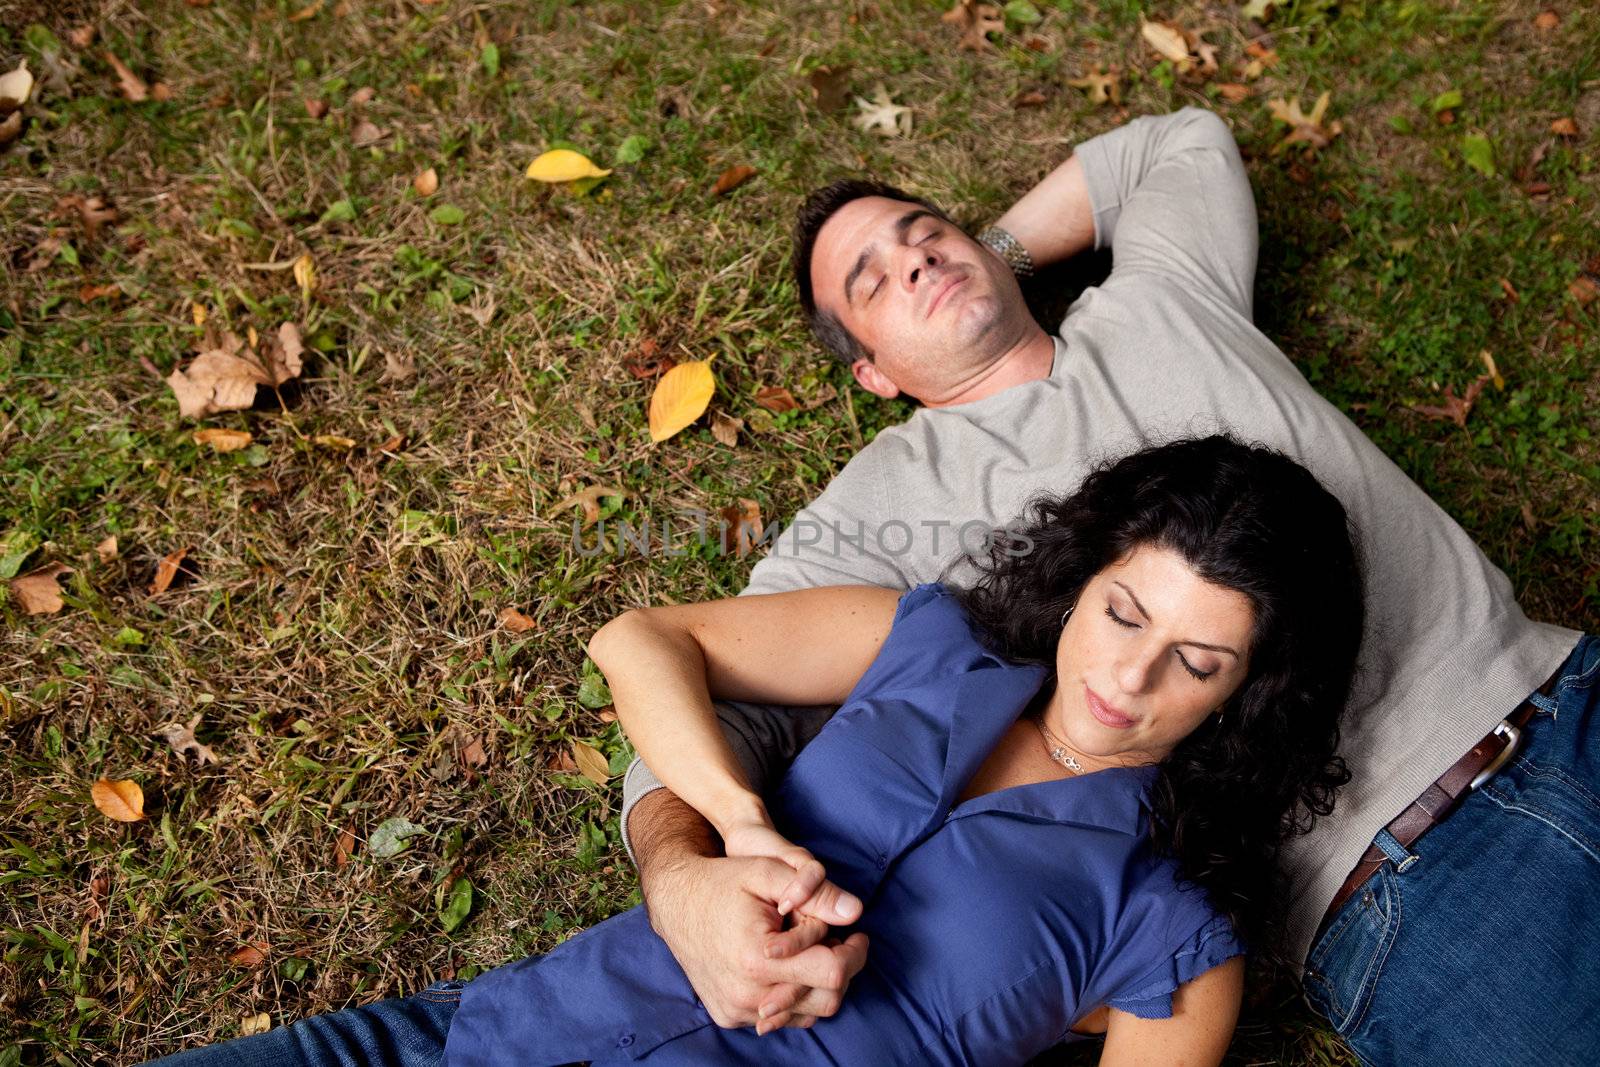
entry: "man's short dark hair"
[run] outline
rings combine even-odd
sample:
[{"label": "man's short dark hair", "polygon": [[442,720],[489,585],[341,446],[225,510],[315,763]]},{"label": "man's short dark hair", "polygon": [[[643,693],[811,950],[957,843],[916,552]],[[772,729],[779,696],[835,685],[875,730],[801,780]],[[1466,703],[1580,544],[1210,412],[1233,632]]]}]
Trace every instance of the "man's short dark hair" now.
[{"label": "man's short dark hair", "polygon": [[882,197],[921,206],[948,222],[949,218],[942,209],[927,200],[881,182],[862,179],[840,179],[811,192],[798,210],[793,235],[794,247],[793,266],[802,310],[814,335],[822,346],[839,358],[848,366],[860,359],[871,361],[874,357],[835,315],[818,309],[811,280],[810,267],[817,236],[829,218],[847,203],[864,197]]}]

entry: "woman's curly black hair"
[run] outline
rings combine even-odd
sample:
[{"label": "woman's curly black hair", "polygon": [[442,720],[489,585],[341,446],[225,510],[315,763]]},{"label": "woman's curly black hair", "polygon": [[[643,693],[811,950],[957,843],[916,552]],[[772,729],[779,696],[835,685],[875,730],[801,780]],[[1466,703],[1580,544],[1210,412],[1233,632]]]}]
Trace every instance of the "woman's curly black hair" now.
[{"label": "woman's curly black hair", "polygon": [[1054,667],[1064,614],[1094,575],[1145,545],[1176,551],[1203,580],[1247,595],[1255,609],[1247,677],[1222,710],[1184,739],[1160,764],[1151,794],[1153,843],[1178,861],[1184,879],[1199,886],[1259,956],[1278,956],[1282,929],[1275,864],[1284,842],[1332,811],[1336,790],[1351,777],[1337,752],[1340,716],[1349,697],[1365,615],[1355,542],[1343,507],[1305,468],[1280,453],[1220,435],[1152,447],[1098,467],[1072,495],[1035,497],[1009,537],[995,540],[976,564],[979,578],[955,594],[997,652],[1010,659]]}]

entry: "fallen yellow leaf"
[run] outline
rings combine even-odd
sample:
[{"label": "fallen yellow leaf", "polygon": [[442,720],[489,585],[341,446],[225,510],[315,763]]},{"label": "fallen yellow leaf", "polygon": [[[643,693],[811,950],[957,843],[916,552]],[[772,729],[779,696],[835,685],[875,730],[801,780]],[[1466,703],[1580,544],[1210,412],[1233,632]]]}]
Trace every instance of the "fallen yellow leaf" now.
[{"label": "fallen yellow leaf", "polygon": [[689,362],[676,365],[662,376],[651,399],[648,414],[648,424],[652,441],[659,442],[669,438],[694,422],[707,408],[715,391],[715,382],[710,366],[710,360]]},{"label": "fallen yellow leaf", "polygon": [[1194,66],[1187,39],[1181,30],[1168,23],[1143,21],[1140,31],[1142,37],[1156,52],[1174,63],[1180,73],[1184,73]]},{"label": "fallen yellow leaf", "polygon": [[583,776],[600,785],[604,785],[610,778],[609,762],[603,754],[590,746],[574,741],[572,745],[572,751],[579,771]]},{"label": "fallen yellow leaf", "polygon": [[564,183],[584,178],[603,177],[612,173],[609,169],[598,168],[583,154],[567,149],[553,149],[542,154],[530,163],[525,173],[527,178],[548,183]]},{"label": "fallen yellow leaf", "polygon": [[17,68],[0,77],[0,113],[9,112],[21,107],[28,99],[34,84],[34,78],[27,69],[26,60],[21,60]]},{"label": "fallen yellow leaf", "polygon": [[308,253],[304,253],[295,260],[292,270],[293,276],[301,291],[303,300],[308,298],[317,285],[317,274],[313,257]]},{"label": "fallen yellow leaf", "polygon": [[356,444],[355,440],[345,436],[333,434],[320,434],[313,437],[314,443],[322,447],[340,451],[348,451],[354,448]]},{"label": "fallen yellow leaf", "polygon": [[268,1032],[271,1028],[271,1021],[268,1012],[261,1012],[245,1016],[241,1019],[239,1032],[241,1037],[252,1036]]},{"label": "fallen yellow leaf", "polygon": [[141,821],[146,817],[143,808],[144,799],[142,790],[138,783],[131,780],[116,780],[101,778],[91,786],[91,798],[94,805],[101,813],[114,820],[129,823]]},{"label": "fallen yellow leaf", "polygon": [[253,435],[247,431],[218,428],[208,428],[194,432],[193,439],[196,444],[209,446],[215,451],[221,453],[234,452],[247,446],[253,441]]},{"label": "fallen yellow leaf", "polygon": [[191,315],[193,323],[197,327],[203,326],[207,320],[208,314],[206,307],[198,302],[193,302],[191,306]]}]

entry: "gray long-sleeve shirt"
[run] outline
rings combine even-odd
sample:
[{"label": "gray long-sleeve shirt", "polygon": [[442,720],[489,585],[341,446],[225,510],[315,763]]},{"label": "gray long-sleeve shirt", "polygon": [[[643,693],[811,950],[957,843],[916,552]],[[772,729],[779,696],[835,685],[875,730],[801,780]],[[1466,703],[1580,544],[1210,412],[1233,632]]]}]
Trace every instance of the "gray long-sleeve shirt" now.
[{"label": "gray long-sleeve shirt", "polygon": [[[1078,146],[1093,206],[1097,247],[1113,250],[1111,277],[1073,302],[1061,324],[1051,374],[972,403],[917,411],[906,423],[880,432],[790,525],[754,569],[746,594],[852,582],[903,588],[930,581],[962,582],[958,534],[965,523],[1006,526],[1035,491],[1070,492],[1096,461],[1176,438],[1225,430],[1296,457],[1340,498],[1359,530],[1367,588],[1367,626],[1342,751],[1354,776],[1333,814],[1289,846],[1284,859],[1290,882],[1289,947],[1302,960],[1326,905],[1374,834],[1557,668],[1580,635],[1525,618],[1507,580],[1461,529],[1335,408],[1316,393],[1289,360],[1250,320],[1257,247],[1256,206],[1229,127],[1209,111],[1187,110],[1139,120]],[[623,821],[649,777],[642,767],[630,772]],[[788,729],[773,750],[783,756],[805,736]],[[755,763],[751,781],[765,781],[769,765]]]}]

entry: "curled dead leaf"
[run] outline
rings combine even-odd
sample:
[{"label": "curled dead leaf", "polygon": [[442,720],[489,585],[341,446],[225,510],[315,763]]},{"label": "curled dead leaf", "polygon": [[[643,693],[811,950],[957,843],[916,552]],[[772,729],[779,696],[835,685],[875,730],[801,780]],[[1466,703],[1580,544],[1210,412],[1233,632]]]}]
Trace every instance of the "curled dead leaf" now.
[{"label": "curled dead leaf", "polygon": [[1440,405],[1408,405],[1414,412],[1429,418],[1452,421],[1459,427],[1465,428],[1468,416],[1484,387],[1491,379],[1490,374],[1484,374],[1475,379],[1460,398],[1456,396],[1452,387],[1447,386],[1444,392],[1444,403]]},{"label": "curled dead leaf", "polygon": [[357,844],[355,834],[351,828],[345,827],[335,840],[334,851],[334,860],[336,869],[342,869],[347,866],[355,850]]},{"label": "curled dead leaf", "polygon": [[118,209],[100,196],[84,196],[80,194],[72,194],[58,199],[52,211],[52,217],[64,220],[76,220],[87,238],[92,241],[98,239],[102,226],[118,221],[119,215]]},{"label": "curled dead leaf", "polygon": [[744,184],[759,173],[755,168],[743,164],[730,167],[723,171],[714,184],[712,190],[712,196],[723,196]]},{"label": "curled dead leaf", "polygon": [[808,78],[814,101],[819,110],[825,113],[838,112],[847,103],[849,76],[852,68],[847,64],[835,67],[821,66],[812,71]]},{"label": "curled dead leaf", "polygon": [[678,364],[662,376],[651,398],[648,413],[648,426],[652,441],[657,443],[668,439],[694,422],[705,412],[715,391],[715,380],[708,360]]},{"label": "curled dead leaf", "polygon": [[1139,34],[1149,46],[1164,58],[1172,62],[1179,74],[1185,73],[1194,67],[1196,61],[1191,55],[1187,36],[1182,29],[1171,23],[1142,21]]},{"label": "curled dead leaf", "polygon": [[599,785],[604,785],[610,780],[609,762],[603,754],[591,746],[575,741],[571,742],[571,750],[577,770],[585,777]]},{"label": "curled dead leaf", "polygon": [[269,1013],[265,1011],[246,1015],[241,1018],[239,1028],[239,1036],[248,1037],[266,1033],[270,1030],[272,1025]]},{"label": "curled dead leaf", "polygon": [[533,618],[514,608],[507,607],[498,614],[498,622],[509,631],[515,634],[521,634],[535,629],[537,624]]},{"label": "curled dead leaf", "polygon": [[107,537],[97,544],[95,548],[96,556],[101,563],[108,563],[114,561],[118,556],[119,552],[118,539],[115,535]]},{"label": "curled dead leaf", "polygon": [[371,102],[375,96],[375,88],[371,86],[364,86],[354,91],[349,97],[347,103],[354,108],[360,108]]},{"label": "curled dead leaf", "polygon": [[756,403],[760,406],[775,413],[780,413],[797,410],[800,406],[790,391],[780,386],[766,386],[757,391],[754,398]]},{"label": "curled dead leaf", "polygon": [[179,758],[190,752],[195,752],[199,765],[214,764],[221,762],[210,747],[197,741],[194,731],[201,721],[203,713],[197,713],[187,724],[175,722],[166,724],[156,732],[165,739]]},{"label": "curled dead leaf", "polygon": [[1301,111],[1298,96],[1286,101],[1279,99],[1269,101],[1268,108],[1275,120],[1288,124],[1291,128],[1290,133],[1271,150],[1275,154],[1295,144],[1304,145],[1306,155],[1325,147],[1342,132],[1342,124],[1336,120],[1326,125],[1323,124],[1331,98],[1331,91],[1325,91],[1317,100],[1310,115]]},{"label": "curled dead leaf", "polygon": [[119,88],[125,98],[132,102],[141,102],[146,100],[150,93],[150,86],[129,68],[109,49],[103,53],[105,59],[118,77]]},{"label": "curled dead leaf", "polygon": [[83,24],[69,31],[67,36],[70,43],[77,49],[87,49],[94,41],[97,31],[96,27],[92,24]]},{"label": "curled dead leaf", "polygon": [[351,130],[351,142],[353,146],[358,148],[370,146],[376,144],[388,136],[388,133],[369,120],[361,119]]},{"label": "curled dead leaf", "polygon": [[1030,89],[1019,93],[1011,100],[1011,106],[1016,109],[1023,109],[1043,106],[1049,100],[1045,92],[1039,89]]},{"label": "curled dead leaf", "polygon": [[143,809],[144,797],[141,786],[135,781],[101,778],[91,786],[91,799],[95,807],[103,814],[116,821],[130,823],[141,821],[146,817]]},{"label": "curled dead leaf", "polygon": [[84,285],[79,287],[78,296],[80,302],[87,303],[103,299],[115,299],[123,295],[119,285],[114,282],[100,285]]},{"label": "curled dead leaf", "polygon": [[60,611],[64,605],[58,580],[74,572],[73,568],[60,563],[52,563],[12,579],[9,584],[10,595],[25,615],[53,614]]},{"label": "curled dead leaf", "polygon": [[1000,8],[992,4],[982,3],[977,0],[957,0],[956,5],[941,16],[941,21],[954,25],[962,33],[957,46],[959,50],[981,52],[992,49],[988,34],[994,32],[1003,32],[1005,25],[1004,17]]},{"label": "curled dead leaf", "polygon": [[1574,117],[1563,117],[1552,121],[1549,127],[1549,131],[1557,136],[1569,139],[1577,139],[1580,135],[1580,130]]},{"label": "curled dead leaf", "polygon": [[718,442],[730,448],[737,447],[738,433],[744,426],[743,420],[726,414],[720,411],[713,412],[711,429],[714,437]]},{"label": "curled dead leaf", "polygon": [[34,78],[27,68],[27,61],[23,58],[16,68],[0,76],[0,113],[7,113],[21,108],[29,98],[34,85]]},{"label": "curled dead leaf", "polygon": [[357,442],[353,439],[342,435],[332,434],[319,434],[312,437],[313,443],[321,447],[336,451],[351,451],[355,446]]},{"label": "curled dead leaf", "polygon": [[0,147],[4,147],[17,139],[21,134],[23,123],[23,113],[19,110],[13,112],[0,123]]},{"label": "curled dead leaf", "polygon": [[424,198],[432,196],[438,190],[439,182],[437,172],[432,166],[416,175],[412,184],[415,191],[419,196]]},{"label": "curled dead leaf", "polygon": [[247,969],[253,969],[265,963],[269,957],[271,951],[269,943],[263,940],[256,940],[247,943],[237,948],[228,955],[227,959],[229,963],[235,966]]},{"label": "curled dead leaf", "polygon": [[621,488],[602,485],[593,485],[577,492],[557,503],[552,510],[558,513],[562,512],[575,505],[581,506],[583,511],[583,528],[590,526],[600,518],[600,501],[603,496],[627,496],[627,491]]},{"label": "curled dead leaf", "polygon": [[289,15],[288,21],[293,22],[305,21],[315,17],[322,9],[325,0],[313,0],[313,2]]},{"label": "curled dead leaf", "polygon": [[852,121],[852,125],[865,132],[874,132],[885,137],[909,137],[912,130],[912,113],[910,107],[894,103],[887,89],[880,83],[874,87],[873,99],[857,97],[855,102],[860,112]]},{"label": "curled dead leaf", "polygon": [[315,120],[319,120],[325,117],[329,110],[329,104],[324,100],[308,97],[303,100],[304,106],[309,117]]},{"label": "curled dead leaf", "polygon": [[1085,90],[1091,103],[1097,106],[1108,103],[1118,106],[1121,102],[1120,77],[1119,67],[1112,67],[1108,72],[1097,65],[1092,71],[1079,78],[1071,80],[1067,83],[1073,87]]},{"label": "curled dead leaf", "polygon": [[1240,103],[1251,95],[1251,90],[1248,85],[1241,83],[1219,83],[1217,86],[1218,94],[1229,103]]},{"label": "curled dead leaf", "polygon": [[721,551],[725,554],[732,552],[742,560],[762,539],[764,528],[758,502],[740,497],[737,503],[724,508],[720,511],[719,532]]},{"label": "curled dead leaf", "polygon": [[1536,28],[1546,32],[1556,29],[1560,24],[1560,16],[1554,9],[1544,9],[1533,20]]},{"label": "curled dead leaf", "polygon": [[[285,322],[258,356],[235,335],[226,332],[219,337],[208,336],[200,354],[185,368],[174,370],[166,379],[179,403],[181,414],[187,417],[202,417],[222,411],[247,409],[253,404],[257,386],[278,387],[301,373],[304,348],[298,328],[293,322]],[[258,342],[251,328],[251,344]]]},{"label": "curled dead leaf", "polygon": [[185,547],[168,554],[158,564],[154,577],[148,588],[149,595],[154,596],[160,595],[168,590],[179,573],[191,547]]},{"label": "curled dead leaf", "polygon": [[[292,269],[293,276],[302,294],[302,299],[308,299],[317,284],[317,273],[313,257],[308,253],[304,253],[294,261]],[[295,338],[298,344],[298,334]]]},{"label": "curled dead leaf", "polygon": [[253,435],[247,431],[219,428],[207,428],[194,432],[193,441],[198,445],[208,446],[218,453],[233,452],[247,447],[253,440]]}]

